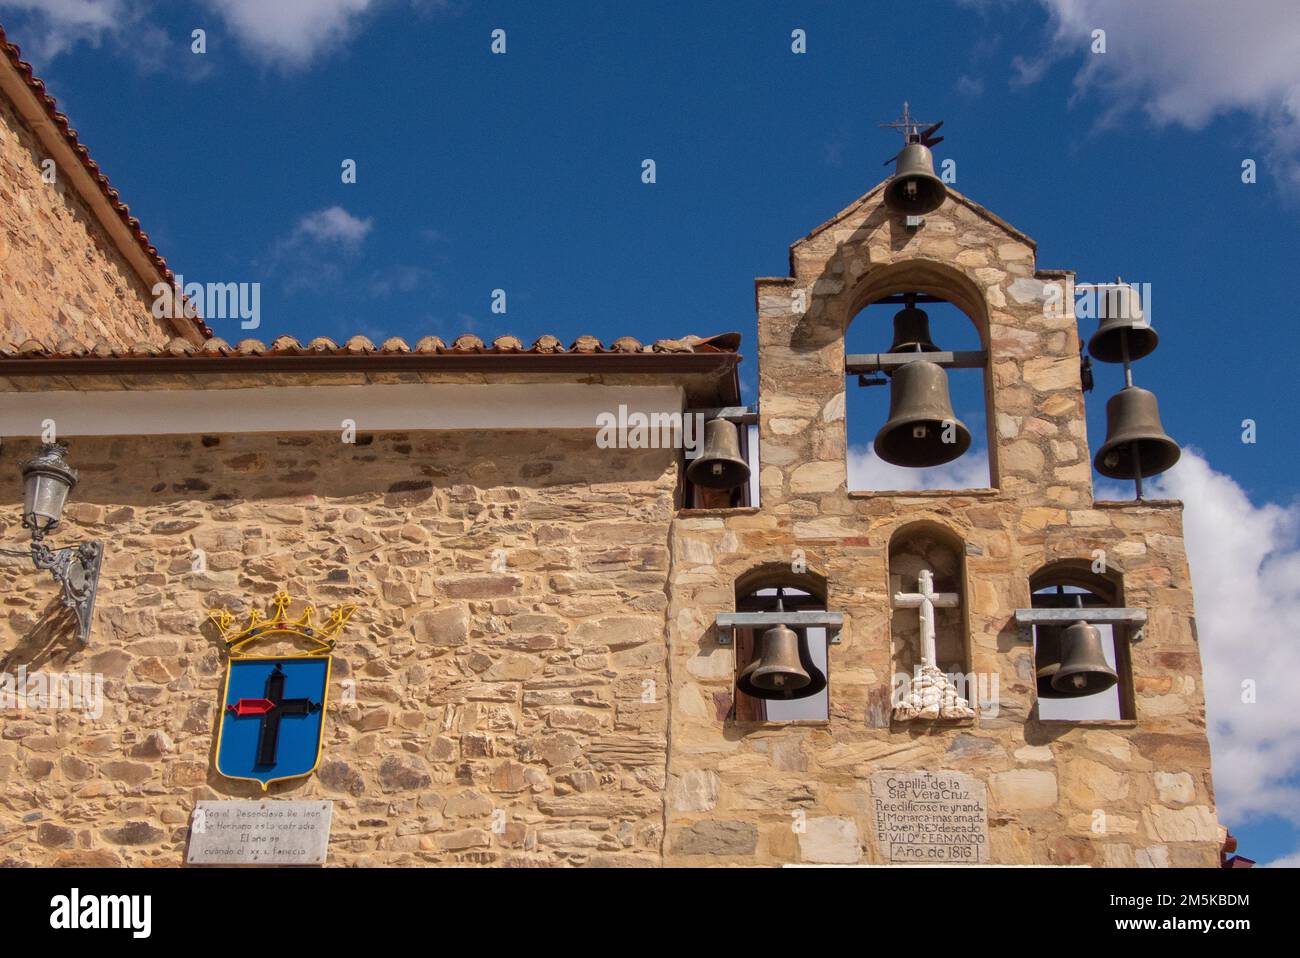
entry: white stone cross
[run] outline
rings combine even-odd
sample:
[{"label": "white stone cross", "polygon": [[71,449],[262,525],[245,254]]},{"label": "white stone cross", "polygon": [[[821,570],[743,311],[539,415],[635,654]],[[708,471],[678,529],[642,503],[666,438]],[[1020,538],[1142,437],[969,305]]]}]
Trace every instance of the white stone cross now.
[{"label": "white stone cross", "polygon": [[918,573],[918,593],[894,593],[893,600],[895,608],[918,608],[920,623],[920,649],[923,668],[927,666],[937,669],[936,656],[936,638],[934,608],[939,607],[957,607],[960,603],[960,596],[955,593],[938,593],[934,592],[932,571],[923,567]]}]

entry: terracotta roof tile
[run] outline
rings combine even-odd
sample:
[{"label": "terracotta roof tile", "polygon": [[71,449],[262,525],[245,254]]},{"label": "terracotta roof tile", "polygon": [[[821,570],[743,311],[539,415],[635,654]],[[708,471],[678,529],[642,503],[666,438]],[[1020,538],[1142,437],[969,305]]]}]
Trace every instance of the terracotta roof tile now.
[{"label": "terracotta roof tile", "polygon": [[[19,47],[8,40],[4,30],[0,26],[0,49],[24,80],[87,171],[131,232],[135,240],[162,275],[170,282],[175,276],[141,227],[138,219],[130,214],[129,208],[122,202],[119,191],[112,187],[107,177],[91,157],[87,147],[79,141],[78,134],[70,125],[67,117],[58,110],[56,100],[47,93],[44,82],[34,75],[31,65],[22,59]],[[212,336],[212,330],[200,319],[195,319],[196,324],[205,336]]]},{"label": "terracotta roof tile", "polygon": [[475,334],[460,335],[450,346],[434,335],[420,338],[413,349],[401,337],[389,337],[378,347],[365,335],[352,336],[342,346],[327,337],[315,337],[305,345],[290,335],[278,336],[268,345],[256,339],[244,339],[234,346],[215,336],[197,346],[177,336],[164,346],[144,342],[125,349],[99,340],[89,344],[67,337],[53,349],[32,338],[18,344],[0,342],[0,366],[6,360],[79,358],[122,359],[157,357],[193,357],[199,361],[235,356],[315,356],[429,354],[460,356],[487,354],[536,355],[567,355],[736,353],[741,340],[738,333],[727,333],[708,338],[691,336],[644,345],[630,335],[617,338],[608,348],[592,335],[579,336],[567,351],[555,336],[542,335],[527,349],[518,337],[507,335],[496,338],[490,348]]},{"label": "terracotta roof tile", "polygon": [[484,345],[482,340],[478,336],[471,334],[461,334],[452,344],[449,348],[449,351],[457,353],[479,353],[484,351]]}]

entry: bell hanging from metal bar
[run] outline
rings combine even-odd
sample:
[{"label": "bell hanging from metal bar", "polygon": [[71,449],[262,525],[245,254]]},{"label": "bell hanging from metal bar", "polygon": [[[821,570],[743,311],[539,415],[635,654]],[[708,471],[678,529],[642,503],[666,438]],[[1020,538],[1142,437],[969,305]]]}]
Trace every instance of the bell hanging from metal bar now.
[{"label": "bell hanging from metal bar", "polygon": [[946,187],[940,178],[935,175],[932,154],[928,146],[918,142],[908,142],[897,155],[895,173],[885,188],[884,199],[886,206],[897,214],[918,215],[932,212],[941,206],[947,195]]},{"label": "bell hanging from metal bar", "polygon": [[889,349],[890,353],[903,352],[936,352],[941,350],[932,340],[929,328],[928,314],[909,301],[906,307],[893,316],[893,340]]},{"label": "bell hanging from metal bar", "polygon": [[[761,699],[796,699],[809,697],[823,690],[827,684],[825,676],[812,660],[805,629],[798,633],[781,623],[764,631],[755,649],[754,657],[738,676],[736,688],[750,696]],[[778,593],[777,612],[783,611],[782,594]]]},{"label": "bell hanging from metal bar", "polygon": [[1180,450],[1176,442],[1165,433],[1160,420],[1156,395],[1149,391],[1135,386],[1126,386],[1107,401],[1107,437],[1094,459],[1094,466],[1101,475],[1115,479],[1137,479],[1139,464],[1141,478],[1159,474],[1172,467],[1180,459]]},{"label": "bell hanging from metal bar", "polygon": [[1148,355],[1158,346],[1159,337],[1147,321],[1138,292],[1130,285],[1118,283],[1113,285],[1098,285],[1094,287],[1098,307],[1099,327],[1089,340],[1088,350],[1095,359],[1109,363],[1121,363],[1124,359],[1124,340],[1127,340],[1128,360],[1135,361]]},{"label": "bell hanging from metal bar", "polygon": [[956,459],[966,452],[971,443],[971,434],[965,425],[957,419],[952,409],[945,371],[937,364],[924,360],[916,360],[897,367],[892,374],[889,418],[874,439],[874,449],[879,459],[892,464],[914,468],[937,466]]},{"label": "bell hanging from metal bar", "polygon": [[736,425],[726,419],[714,418],[705,423],[703,448],[699,456],[687,466],[687,477],[694,485],[714,489],[733,489],[745,483],[750,477],[750,468],[741,454],[740,436]]},{"label": "bell hanging from metal bar", "polygon": [[1059,697],[1075,697],[1095,694],[1113,687],[1118,681],[1118,674],[1107,664],[1103,650],[1100,630],[1084,621],[1077,621],[1063,630],[1060,639],[1060,665],[1051,679],[1051,685]]}]

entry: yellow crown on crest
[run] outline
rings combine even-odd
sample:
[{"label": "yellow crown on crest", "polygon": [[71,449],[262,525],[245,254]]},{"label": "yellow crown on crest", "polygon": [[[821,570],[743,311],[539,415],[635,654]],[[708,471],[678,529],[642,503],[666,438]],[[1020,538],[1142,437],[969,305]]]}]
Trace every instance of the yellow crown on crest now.
[{"label": "yellow crown on crest", "polygon": [[358,606],[346,605],[336,608],[323,623],[317,623],[315,607],[306,605],[297,619],[291,619],[287,611],[292,599],[287,592],[281,591],[274,595],[272,602],[275,613],[268,618],[258,609],[251,610],[246,624],[241,627],[237,624],[235,615],[225,609],[210,609],[207,616],[220,630],[222,641],[232,654],[249,642],[275,634],[299,637],[312,643],[314,647],[305,653],[309,655],[332,650],[337,636]]}]

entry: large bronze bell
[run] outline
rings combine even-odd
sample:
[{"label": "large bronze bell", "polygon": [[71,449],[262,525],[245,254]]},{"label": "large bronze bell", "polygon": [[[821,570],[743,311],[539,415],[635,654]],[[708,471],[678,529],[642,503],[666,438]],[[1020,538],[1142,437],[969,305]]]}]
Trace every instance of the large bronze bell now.
[{"label": "large bronze bell", "polygon": [[940,178],[935,175],[932,154],[929,148],[921,143],[907,143],[897,155],[895,173],[885,189],[884,200],[887,207],[896,213],[908,215],[918,215],[932,212],[941,206],[947,195],[946,187]]},{"label": "large bronze bell", "polygon": [[1118,681],[1118,675],[1105,661],[1100,631],[1095,627],[1083,621],[1077,621],[1063,630],[1060,639],[1060,665],[1051,679],[1052,687],[1059,697],[1075,697],[1095,694],[1113,687]]},{"label": "large bronze bell", "polygon": [[1152,392],[1135,386],[1126,386],[1107,401],[1107,437],[1094,459],[1094,466],[1099,473],[1112,479],[1135,479],[1139,461],[1142,478],[1161,473],[1172,467],[1180,458],[1180,450],[1176,442],[1164,432],[1159,416],[1157,398]]},{"label": "large bronze bell", "polygon": [[945,372],[940,366],[925,360],[916,360],[897,367],[892,374],[889,418],[874,439],[874,449],[879,459],[892,464],[914,468],[940,465],[956,459],[966,452],[972,442],[970,432],[952,411]]},{"label": "large bronze bell", "polygon": [[893,320],[894,333],[889,352],[936,352],[940,349],[932,340],[929,329],[928,314],[914,306],[909,305],[894,315]]},{"label": "large bronze bell", "polygon": [[750,468],[741,454],[740,438],[737,426],[726,419],[716,418],[705,423],[703,448],[699,456],[687,466],[687,477],[696,486],[714,489],[733,489],[748,481],[750,474]]},{"label": "large bronze bell", "polygon": [[1158,344],[1158,335],[1145,318],[1139,296],[1131,286],[1122,284],[1094,286],[1097,295],[1099,327],[1089,340],[1088,349],[1092,356],[1101,362],[1120,363],[1124,360],[1123,339],[1127,339],[1128,359],[1135,361],[1152,353]]}]

